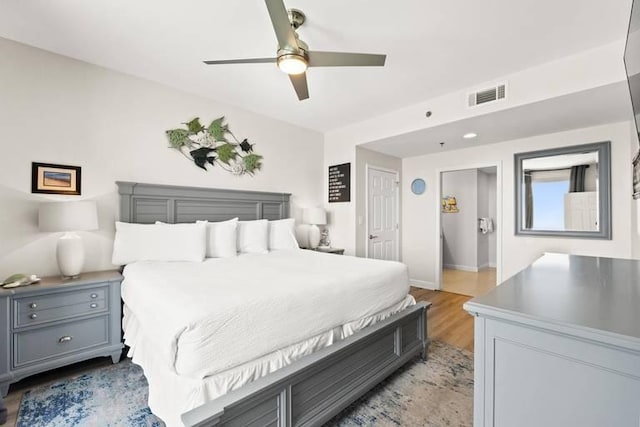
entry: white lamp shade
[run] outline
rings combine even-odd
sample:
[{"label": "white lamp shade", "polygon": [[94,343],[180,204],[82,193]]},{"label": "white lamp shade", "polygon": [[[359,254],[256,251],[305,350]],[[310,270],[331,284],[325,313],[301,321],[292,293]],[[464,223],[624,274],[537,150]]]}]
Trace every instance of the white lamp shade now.
[{"label": "white lamp shade", "polygon": [[304,223],[316,225],[327,225],[327,218],[326,211],[322,208],[308,208],[304,210],[303,217]]},{"label": "white lamp shade", "polygon": [[74,202],[53,202],[40,204],[39,213],[39,227],[41,231],[48,232],[88,231],[97,230],[98,226],[97,209],[95,201],[78,201]]}]

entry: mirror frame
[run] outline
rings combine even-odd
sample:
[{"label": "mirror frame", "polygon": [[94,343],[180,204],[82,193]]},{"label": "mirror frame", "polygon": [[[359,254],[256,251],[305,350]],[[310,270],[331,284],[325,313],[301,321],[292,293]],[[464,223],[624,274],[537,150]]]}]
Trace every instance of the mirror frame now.
[{"label": "mirror frame", "polygon": [[[600,239],[611,240],[612,236],[611,217],[611,152],[611,141],[600,142],[528,152],[514,154],[515,174],[515,236],[539,236],[554,237]],[[598,195],[600,227],[599,231],[585,231],[533,230],[523,228],[522,207],[523,193],[523,170],[522,165],[524,160],[559,155],[581,153],[587,151],[596,151],[598,155]]]}]

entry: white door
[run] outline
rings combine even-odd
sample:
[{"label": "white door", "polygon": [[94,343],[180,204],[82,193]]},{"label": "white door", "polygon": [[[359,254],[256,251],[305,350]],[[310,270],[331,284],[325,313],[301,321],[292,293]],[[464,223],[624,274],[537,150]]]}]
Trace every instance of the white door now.
[{"label": "white door", "polygon": [[389,260],[398,260],[398,193],[397,172],[385,171],[372,168],[368,168],[367,177],[368,192],[367,229],[367,257],[371,258]]}]

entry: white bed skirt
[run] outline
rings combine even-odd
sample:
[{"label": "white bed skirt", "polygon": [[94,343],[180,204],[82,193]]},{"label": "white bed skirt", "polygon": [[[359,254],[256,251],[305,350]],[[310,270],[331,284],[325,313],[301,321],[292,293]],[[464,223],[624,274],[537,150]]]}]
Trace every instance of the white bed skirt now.
[{"label": "white bed skirt", "polygon": [[404,299],[388,308],[368,317],[342,325],[290,346],[278,350],[225,371],[200,379],[177,375],[165,362],[154,353],[154,346],[149,342],[134,314],[125,304],[123,324],[125,342],[130,348],[128,355],[134,362],[142,367],[149,384],[149,406],[154,414],[161,418],[169,427],[182,425],[179,415],[190,410],[290,364],[322,348],[329,346],[414,304],[416,300],[408,294]]}]

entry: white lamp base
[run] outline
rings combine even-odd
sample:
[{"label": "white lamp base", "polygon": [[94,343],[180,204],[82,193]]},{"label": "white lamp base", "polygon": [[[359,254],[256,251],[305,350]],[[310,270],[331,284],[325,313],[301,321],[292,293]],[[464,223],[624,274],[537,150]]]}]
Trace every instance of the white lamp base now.
[{"label": "white lamp base", "polygon": [[308,239],[309,233],[309,225],[307,224],[301,224],[296,227],[295,232],[295,236],[300,248],[309,248],[309,243]]},{"label": "white lamp base", "polygon": [[308,241],[309,239],[309,247],[312,249],[316,249],[319,245],[321,238],[321,232],[318,226],[316,225],[310,225],[309,228]]},{"label": "white lamp base", "polygon": [[79,276],[83,268],[85,256],[82,238],[74,232],[66,232],[58,241],[56,255],[59,269],[63,278],[75,278]]}]

